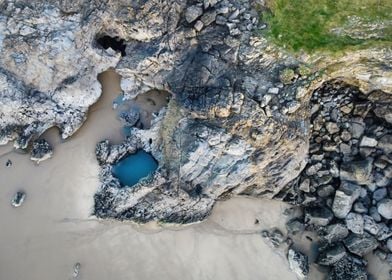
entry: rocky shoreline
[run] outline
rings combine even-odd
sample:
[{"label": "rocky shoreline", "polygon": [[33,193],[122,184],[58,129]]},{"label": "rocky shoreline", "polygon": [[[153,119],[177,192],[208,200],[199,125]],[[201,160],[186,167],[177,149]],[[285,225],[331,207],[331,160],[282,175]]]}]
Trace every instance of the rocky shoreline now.
[{"label": "rocky shoreline", "polygon": [[[320,248],[319,266],[331,266],[330,279],[367,279],[363,256],[373,251],[382,259],[391,262],[391,227],[392,131],[391,100],[392,84],[390,47],[361,50],[327,62],[312,56],[295,57],[269,43],[259,32],[267,27],[260,19],[260,10],[264,9],[264,1],[235,0],[146,0],[131,5],[126,1],[38,1],[4,1],[0,3],[0,145],[14,140],[15,148],[27,150],[32,145],[32,159],[38,162],[51,156],[52,148],[38,137],[50,127],[58,127],[64,139],[75,133],[87,117],[89,107],[99,98],[101,88],[96,76],[112,66],[122,77],[123,99],[128,101],[151,91],[164,92],[171,96],[167,106],[154,115],[150,126],[137,125],[138,114],[124,114],[120,117],[131,126],[129,136],[117,145],[102,140],[96,147],[96,156],[100,166],[101,185],[94,197],[94,216],[139,222],[191,223],[204,220],[210,213],[216,201],[236,196],[266,197],[284,200],[302,209],[302,214],[287,224],[289,234],[294,235],[308,229],[319,234]],[[112,166],[126,155],[134,153],[140,149],[150,152],[159,164],[159,169],[149,179],[132,188],[123,188],[111,172]],[[288,255],[290,264],[300,277],[306,277],[306,257],[291,248]]]}]

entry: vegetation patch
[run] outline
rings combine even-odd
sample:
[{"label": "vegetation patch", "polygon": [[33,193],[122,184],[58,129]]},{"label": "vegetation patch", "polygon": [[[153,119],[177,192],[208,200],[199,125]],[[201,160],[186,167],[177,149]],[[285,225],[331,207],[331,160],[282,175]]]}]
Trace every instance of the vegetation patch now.
[{"label": "vegetation patch", "polygon": [[268,23],[267,34],[273,41],[279,45],[294,51],[303,50],[309,52],[322,49],[336,51],[344,49],[348,47],[360,47],[382,42],[392,42],[392,0],[271,0],[268,4],[269,10],[262,13],[262,20]]}]

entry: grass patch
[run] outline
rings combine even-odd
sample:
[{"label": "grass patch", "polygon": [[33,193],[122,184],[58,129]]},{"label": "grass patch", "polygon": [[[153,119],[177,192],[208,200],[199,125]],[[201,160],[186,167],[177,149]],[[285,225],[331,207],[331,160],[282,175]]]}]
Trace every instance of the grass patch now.
[{"label": "grass patch", "polygon": [[341,50],[348,47],[368,45],[377,42],[392,42],[392,0],[271,0],[269,4],[269,12],[262,12],[262,19],[270,25],[266,33],[273,41],[279,45],[295,51],[303,50],[310,52],[321,49],[325,49],[333,51]]}]

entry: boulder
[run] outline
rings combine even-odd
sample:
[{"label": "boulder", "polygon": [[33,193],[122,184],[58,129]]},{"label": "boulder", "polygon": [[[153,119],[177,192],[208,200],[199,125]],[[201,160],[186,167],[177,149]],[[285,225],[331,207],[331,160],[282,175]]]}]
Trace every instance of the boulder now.
[{"label": "boulder", "polygon": [[310,207],[312,208],[307,208],[305,212],[305,222],[312,225],[321,226],[325,226],[329,224],[333,218],[333,214],[328,208],[324,207]]},{"label": "boulder", "polygon": [[359,235],[352,233],[344,240],[344,243],[347,248],[350,252],[354,254],[362,257],[373,251],[373,250],[377,248],[378,244],[377,240],[374,237],[367,233],[362,234],[364,235]]},{"label": "boulder", "polygon": [[306,279],[309,272],[309,265],[307,256],[291,248],[290,248],[288,252],[288,260],[290,269],[297,275],[298,279]]},{"label": "boulder", "polygon": [[341,241],[348,236],[349,232],[346,226],[343,224],[337,223],[339,224],[334,224],[327,226],[325,230],[327,232],[321,238],[329,243],[334,243],[340,241]]},{"label": "boulder", "polygon": [[347,182],[342,182],[342,183],[338,191],[336,191],[335,196],[332,207],[332,210],[335,216],[342,219],[345,218],[350,211],[354,202],[359,197],[361,192],[361,188],[358,186],[354,184]]},{"label": "boulder", "polygon": [[50,158],[53,154],[53,150],[50,144],[44,139],[38,139],[40,140],[36,140],[33,142],[33,146],[31,152],[31,160],[35,161],[36,163],[40,163],[40,162]]},{"label": "boulder", "polygon": [[368,279],[365,265],[363,260],[351,257],[345,257],[335,264],[327,276],[327,280],[366,280]]},{"label": "boulder", "polygon": [[365,160],[359,161],[353,161],[347,162],[342,164],[340,170],[340,179],[343,181],[348,181],[356,183],[360,185],[366,185],[370,180],[371,173],[372,169],[372,164],[373,160],[369,159]]},{"label": "boulder", "polygon": [[391,134],[387,134],[380,138],[377,146],[387,154],[392,152],[392,136]]},{"label": "boulder", "polygon": [[199,6],[195,5],[194,5],[187,8],[185,14],[185,18],[188,23],[192,23],[193,22],[203,14],[203,8]]},{"label": "boulder", "polygon": [[348,229],[352,232],[358,234],[363,234],[364,230],[364,220],[361,214],[353,213],[351,212],[346,216],[345,221]]},{"label": "boulder", "polygon": [[380,215],[386,219],[392,219],[392,200],[390,199],[385,199],[381,201],[380,201],[377,206],[377,210]]},{"label": "boulder", "polygon": [[316,262],[321,265],[329,266],[334,264],[336,263],[347,255],[346,248],[342,245],[344,244],[339,243],[339,244],[332,247],[330,247],[322,251],[319,255]]},{"label": "boulder", "polygon": [[21,206],[23,203],[25,199],[26,195],[23,191],[18,191],[14,196],[12,200],[11,201],[11,205],[16,208]]}]

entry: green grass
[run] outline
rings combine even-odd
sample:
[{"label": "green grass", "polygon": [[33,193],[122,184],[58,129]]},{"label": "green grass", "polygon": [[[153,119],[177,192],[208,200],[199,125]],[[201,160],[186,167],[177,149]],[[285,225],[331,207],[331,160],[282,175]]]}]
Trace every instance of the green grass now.
[{"label": "green grass", "polygon": [[[267,30],[267,34],[273,41],[279,45],[295,51],[304,50],[308,52],[323,49],[334,51],[341,50],[348,47],[363,46],[383,41],[392,42],[392,24],[386,25],[385,23],[392,20],[392,0],[270,0],[269,6],[270,10],[262,14],[262,20],[267,22],[269,26]],[[341,35],[331,32],[333,28],[348,26],[350,16],[355,16],[359,18],[362,24],[377,24],[384,23],[381,33],[377,38],[367,39],[353,36]]]}]

